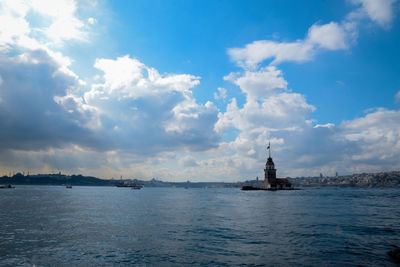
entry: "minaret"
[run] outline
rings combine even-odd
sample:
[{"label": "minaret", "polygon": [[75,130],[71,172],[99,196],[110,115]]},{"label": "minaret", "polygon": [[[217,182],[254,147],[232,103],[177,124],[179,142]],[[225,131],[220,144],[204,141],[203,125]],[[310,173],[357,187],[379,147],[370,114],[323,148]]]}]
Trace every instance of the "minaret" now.
[{"label": "minaret", "polygon": [[271,150],[270,141],[269,144],[267,148],[269,151],[269,157],[268,157],[264,171],[265,173],[265,177],[264,181],[270,183],[268,184],[272,184],[276,183],[276,171],[273,160],[271,156]]}]

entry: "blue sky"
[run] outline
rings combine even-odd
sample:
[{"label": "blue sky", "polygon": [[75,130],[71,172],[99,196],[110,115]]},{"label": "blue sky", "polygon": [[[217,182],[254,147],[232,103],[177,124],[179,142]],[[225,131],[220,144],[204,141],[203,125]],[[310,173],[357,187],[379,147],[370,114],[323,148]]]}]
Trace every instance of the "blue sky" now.
[{"label": "blue sky", "polygon": [[147,179],[156,178],[174,181],[236,181],[262,176],[266,157],[266,144],[270,141],[279,176],[306,176],[310,175],[398,170],[400,163],[400,51],[400,36],[399,1],[391,0],[295,1],[60,1],[3,1],[0,6],[0,121],[3,126],[0,132],[0,169],[5,173],[12,171],[83,173],[104,178],[120,177]]}]

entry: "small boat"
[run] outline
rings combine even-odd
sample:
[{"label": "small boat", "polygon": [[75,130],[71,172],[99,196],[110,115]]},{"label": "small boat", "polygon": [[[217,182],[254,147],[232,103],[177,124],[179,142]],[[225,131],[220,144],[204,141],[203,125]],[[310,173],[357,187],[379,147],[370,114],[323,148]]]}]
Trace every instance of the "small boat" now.
[{"label": "small boat", "polygon": [[134,185],[130,188],[138,190],[144,187],[141,185]]},{"label": "small boat", "polygon": [[251,186],[243,186],[241,190],[247,191],[258,190],[262,190],[260,188]]},{"label": "small boat", "polygon": [[6,185],[0,185],[0,189],[9,189],[16,188],[10,184]]},{"label": "small boat", "polygon": [[72,185],[66,185],[66,188],[71,189],[72,187]]}]

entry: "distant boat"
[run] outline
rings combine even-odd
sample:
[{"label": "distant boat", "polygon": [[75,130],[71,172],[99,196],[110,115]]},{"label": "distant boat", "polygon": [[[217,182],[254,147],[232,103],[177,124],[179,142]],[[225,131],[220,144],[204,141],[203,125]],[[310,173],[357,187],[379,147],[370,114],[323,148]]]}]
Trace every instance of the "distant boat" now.
[{"label": "distant boat", "polygon": [[134,185],[130,187],[133,189],[134,189],[138,190],[144,187],[141,185]]},{"label": "distant boat", "polygon": [[72,185],[66,185],[66,188],[71,189],[72,187]]},{"label": "distant boat", "polygon": [[118,183],[117,182],[116,187],[132,187],[132,184],[130,183],[125,182],[123,183]]},{"label": "distant boat", "polygon": [[144,187],[142,185],[138,185],[134,182],[123,182],[125,183],[120,183],[116,184],[116,187],[131,187],[131,189],[140,189]]},{"label": "distant boat", "polygon": [[247,191],[256,190],[261,190],[261,188],[250,186],[243,186],[241,190]]},{"label": "distant boat", "polygon": [[10,184],[6,185],[0,185],[0,189],[7,189],[16,188]]}]

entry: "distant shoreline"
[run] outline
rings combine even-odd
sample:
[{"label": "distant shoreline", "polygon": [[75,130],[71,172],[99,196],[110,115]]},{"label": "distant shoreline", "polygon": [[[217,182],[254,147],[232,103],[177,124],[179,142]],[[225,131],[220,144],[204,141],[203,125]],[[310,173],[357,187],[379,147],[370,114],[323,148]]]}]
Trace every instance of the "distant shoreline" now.
[{"label": "distant shoreline", "polygon": [[[77,175],[53,174],[46,174],[26,175],[18,173],[10,177],[6,176],[0,177],[0,184],[25,185],[64,185],[69,184],[75,186],[116,186],[125,183],[133,183],[147,187],[167,187],[190,188],[240,188],[244,186],[260,186],[262,180],[249,180],[241,182],[166,182],[154,179],[147,181],[135,179],[113,180],[102,179],[90,176]],[[400,187],[400,171],[392,171],[390,172],[370,173],[352,174],[352,175],[328,177],[308,177],[286,178],[296,187],[391,187]]]}]

